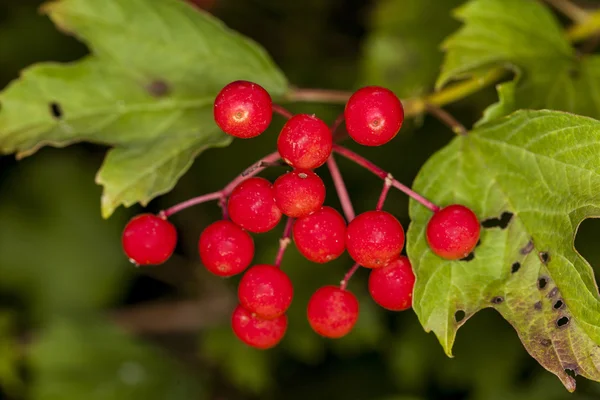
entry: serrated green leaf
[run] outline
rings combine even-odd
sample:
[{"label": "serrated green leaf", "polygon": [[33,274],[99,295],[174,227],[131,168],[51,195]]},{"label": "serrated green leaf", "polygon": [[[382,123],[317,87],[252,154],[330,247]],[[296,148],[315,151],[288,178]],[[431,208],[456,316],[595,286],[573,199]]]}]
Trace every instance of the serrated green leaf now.
[{"label": "serrated green leaf", "polygon": [[[595,117],[600,117],[600,98],[597,93],[600,89],[600,57],[596,56],[577,57],[575,51],[569,43],[561,27],[550,11],[541,2],[530,0],[471,0],[456,11],[456,17],[465,23],[462,27],[445,41],[444,47],[447,52],[437,84],[438,88],[454,79],[466,78],[471,75],[472,71],[503,66],[516,72],[515,100],[514,109],[528,108],[539,109],[545,108],[567,111]],[[502,105],[495,109],[495,113],[504,109]]]},{"label": "serrated green leaf", "polygon": [[362,81],[366,84],[374,84],[386,86],[402,97],[413,97],[421,95],[433,87],[443,56],[439,46],[443,39],[459,25],[450,15],[450,11],[464,0],[450,0],[442,2],[434,0],[386,0],[377,2],[371,17],[371,31],[364,44],[363,75]]},{"label": "serrated green leaf", "polygon": [[34,374],[34,381],[31,388],[32,399],[38,400],[105,399],[126,400],[135,398],[153,400],[177,400],[202,399],[203,395],[196,380],[184,371],[182,367],[168,357],[150,346],[136,341],[101,319],[89,318],[81,321],[65,320],[56,320],[42,331],[28,353],[28,360]]},{"label": "serrated green leaf", "polygon": [[[494,307],[513,325],[529,353],[547,369],[557,375],[569,390],[575,390],[575,380],[567,374],[566,369],[593,380],[600,381],[600,299],[591,266],[574,249],[574,235],[582,219],[600,216],[600,121],[564,113],[547,111],[520,111],[510,116],[480,127],[467,135],[456,138],[427,162],[414,182],[414,189],[441,205],[460,203],[472,208],[481,220],[501,217],[504,212],[514,215],[505,229],[498,227],[482,229],[481,241],[471,261],[445,261],[433,254],[428,247],[423,232],[432,213],[412,200],[410,207],[411,224],[408,233],[407,250],[417,276],[414,308],[425,330],[434,331],[447,354],[451,355],[457,330],[474,313],[485,307]],[[455,317],[460,310],[466,316],[458,322]]]},{"label": "serrated green leaf", "polygon": [[[46,144],[61,147],[75,142],[88,141],[117,147],[107,158],[98,180],[106,187],[103,199],[103,213],[106,217],[120,204],[147,203],[150,199],[171,189],[200,151],[208,147],[227,145],[231,141],[215,124],[212,117],[212,103],[219,90],[232,80],[243,79],[259,82],[275,97],[283,95],[287,88],[286,79],[258,45],[227,28],[215,18],[179,0],[108,0],[100,2],[92,0],[59,0],[45,6],[44,10],[60,28],[74,34],[89,46],[94,54],[81,61],[65,65],[48,63],[31,67],[0,94],[0,152],[27,156]],[[127,161],[127,165],[135,165],[136,169],[116,171],[123,167],[123,158],[144,153],[144,157]],[[166,154],[160,154],[164,144],[168,147]]]}]

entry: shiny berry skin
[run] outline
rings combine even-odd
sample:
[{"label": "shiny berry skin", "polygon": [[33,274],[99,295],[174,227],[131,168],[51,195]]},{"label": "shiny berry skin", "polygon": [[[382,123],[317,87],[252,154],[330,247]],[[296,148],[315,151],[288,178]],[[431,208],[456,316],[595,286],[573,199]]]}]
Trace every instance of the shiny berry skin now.
[{"label": "shiny berry skin", "polygon": [[238,287],[238,298],[242,306],[262,318],[267,319],[274,319],[284,314],[292,302],[293,292],[292,282],[285,272],[273,265],[257,265],[250,268],[243,276]]},{"label": "shiny berry skin", "polygon": [[320,209],[325,199],[326,189],[322,179],[316,174],[309,170],[294,170],[281,176],[274,182],[273,187],[275,202],[284,215],[294,218],[298,218],[306,216]]},{"label": "shiny berry skin", "polygon": [[292,228],[293,238],[297,248],[302,255],[309,260],[318,263],[325,263],[333,260],[337,258],[345,251],[346,222],[339,212],[329,206],[324,206],[319,210],[308,216],[296,220]]},{"label": "shiny berry skin", "polygon": [[264,319],[249,311],[239,304],[234,311],[232,317],[232,327],[235,334],[239,339],[248,345],[260,349],[268,349],[277,345],[282,339],[286,333],[288,322],[287,316],[283,315],[275,319],[270,320]]},{"label": "shiny berry skin", "polygon": [[139,265],[154,265],[161,264],[168,260],[174,251],[177,243],[177,232],[175,228],[171,223],[164,219],[152,214],[141,214],[131,219],[127,224],[122,235],[122,245],[124,251],[132,263]]},{"label": "shiny berry skin", "polygon": [[377,146],[385,144],[395,137],[399,131],[403,123],[404,117],[404,110],[401,102],[393,92],[385,88],[374,86],[368,86],[360,89],[351,96],[346,105],[344,113],[345,118],[346,128],[350,137],[360,144],[368,146]]},{"label": "shiny berry skin", "polygon": [[374,301],[382,307],[392,311],[402,311],[412,307],[412,295],[415,282],[415,278],[409,259],[402,255],[383,267],[371,270],[368,283],[369,292]]},{"label": "shiny berry skin", "polygon": [[272,100],[268,92],[258,84],[245,81],[236,81],[227,85],[220,91],[215,100],[213,112],[215,121],[220,128],[229,135],[244,139],[256,137],[265,131],[268,127],[272,119]]},{"label": "shiny berry skin", "polygon": [[254,243],[252,238],[247,232],[237,225],[230,221],[226,220],[220,220],[206,227],[200,236],[198,246],[200,258],[204,266],[213,274],[224,277],[229,277],[242,272],[249,266],[254,256]]},{"label": "shiny berry skin", "polygon": [[465,258],[474,250],[478,242],[480,235],[480,223],[476,215],[468,208],[462,205],[454,204],[443,208],[436,212],[428,223],[426,230],[427,241],[432,251],[437,255],[445,259],[454,260]]},{"label": "shiny berry skin", "polygon": [[359,308],[359,303],[355,296],[350,292],[335,286],[324,286],[317,290],[312,296],[309,301],[307,309],[307,316],[310,325],[315,332],[325,337],[332,338],[340,338],[348,334],[354,326],[358,318]]},{"label": "shiny berry skin", "polygon": [[297,114],[287,121],[282,129],[278,138],[277,147],[280,154],[283,160],[294,168],[303,169],[314,169],[324,164],[332,152],[332,133],[328,126],[320,119],[314,116],[303,114]]},{"label": "shiny berry skin", "polygon": [[232,192],[228,201],[228,210],[229,216],[234,223],[251,232],[258,233],[266,232],[274,228],[280,221],[282,214],[275,202],[271,183],[266,179],[258,177],[252,177],[239,184]]},{"label": "shiny berry skin", "polygon": [[349,254],[356,262],[365,267],[370,268],[376,268],[385,266],[391,261],[399,256],[404,246],[405,237],[403,228],[399,221],[390,213],[383,211],[369,211],[359,215],[348,224],[347,231],[346,244]]}]

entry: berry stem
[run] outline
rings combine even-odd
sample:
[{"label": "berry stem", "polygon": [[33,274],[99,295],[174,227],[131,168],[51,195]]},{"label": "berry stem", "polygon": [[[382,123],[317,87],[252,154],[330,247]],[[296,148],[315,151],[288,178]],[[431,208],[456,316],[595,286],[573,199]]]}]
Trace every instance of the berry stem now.
[{"label": "berry stem", "polygon": [[441,108],[435,105],[429,103],[425,106],[428,113],[429,113],[435,117],[440,121],[451,129],[455,134],[460,135],[467,135],[468,132],[464,125],[463,125],[449,113]]},{"label": "berry stem", "polygon": [[385,201],[389,192],[389,189],[392,187],[394,178],[393,177],[391,173],[389,173],[385,179],[384,182],[383,188],[378,201],[376,208],[376,210],[381,210],[383,207]]},{"label": "berry stem", "polygon": [[223,195],[221,191],[217,191],[215,192],[209,193],[201,196],[195,197],[175,205],[159,213],[161,217],[167,218],[178,212],[195,205],[214,200],[218,200],[223,198]]},{"label": "berry stem", "polygon": [[348,283],[350,279],[357,270],[359,269],[360,265],[356,262],[349,271],[345,274],[343,279],[340,283],[340,287],[342,290],[346,290]]},{"label": "berry stem", "polygon": [[[388,173],[384,170],[370,161],[348,149],[338,144],[333,144],[333,151],[343,156],[370,171],[384,180],[388,177]],[[437,212],[440,208],[435,204],[395,179],[392,179],[392,186],[396,188],[415,200],[432,211]]]},{"label": "berry stem", "polygon": [[283,107],[279,105],[275,104],[272,105],[273,112],[278,114],[282,116],[287,119],[289,119],[293,117],[293,113],[292,113]]},{"label": "berry stem", "polygon": [[279,242],[279,248],[274,264],[275,266],[280,267],[284,254],[288,246],[291,242],[291,238],[292,228],[294,220],[293,218],[287,218],[287,219],[283,234]]},{"label": "berry stem", "polygon": [[588,18],[588,12],[582,8],[570,1],[566,0],[545,0],[547,3],[566,16],[570,19],[575,22],[581,22]]},{"label": "berry stem", "polygon": [[352,202],[348,193],[343,177],[335,160],[332,154],[327,161],[327,166],[330,172],[332,179],[346,218],[347,222],[349,222],[354,219],[355,213]]},{"label": "berry stem", "polygon": [[222,189],[222,190],[195,197],[175,205],[159,213],[159,216],[166,218],[171,216],[176,213],[195,205],[215,200],[219,200],[219,204],[223,211],[224,218],[227,218],[227,210],[226,199],[237,186],[243,181],[258,174],[267,167],[277,162],[280,158],[279,152],[275,152],[268,155],[245,170]]}]

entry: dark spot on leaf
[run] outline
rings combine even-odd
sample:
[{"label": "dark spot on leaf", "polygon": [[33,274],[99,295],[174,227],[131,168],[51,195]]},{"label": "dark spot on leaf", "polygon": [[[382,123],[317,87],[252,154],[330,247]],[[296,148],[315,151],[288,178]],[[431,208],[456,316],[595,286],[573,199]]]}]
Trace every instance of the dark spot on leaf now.
[{"label": "dark spot on leaf", "polygon": [[501,296],[497,296],[492,299],[492,303],[498,305],[503,303],[504,302],[504,298]]},{"label": "dark spot on leaf", "polygon": [[463,310],[459,310],[455,312],[455,320],[458,324],[459,323],[465,318],[466,314]]},{"label": "dark spot on leaf", "polygon": [[541,301],[539,301],[534,304],[534,309],[539,310],[543,309],[542,308],[542,304]]},{"label": "dark spot on leaf", "polygon": [[54,118],[59,119],[61,119],[63,115],[63,112],[61,107],[59,103],[55,102],[53,102],[49,104],[50,112]]},{"label": "dark spot on leaf", "polygon": [[516,263],[513,263],[511,268],[511,272],[514,273],[518,272],[521,266],[522,265],[518,262],[514,262]]},{"label": "dark spot on leaf", "polygon": [[564,308],[564,302],[560,299],[559,299],[554,303],[553,308],[556,310]]},{"label": "dark spot on leaf", "polygon": [[471,252],[470,254],[463,258],[458,261],[463,261],[467,262],[473,260],[475,257],[474,252]]},{"label": "dark spot on leaf", "polygon": [[542,290],[546,287],[548,282],[548,278],[546,277],[539,277],[537,285],[538,285],[538,289]]},{"label": "dark spot on leaf", "polygon": [[560,318],[556,321],[556,323],[557,327],[562,328],[560,327],[564,327],[568,325],[570,321],[569,317],[565,316],[564,316]]},{"label": "dark spot on leaf", "polygon": [[534,249],[534,245],[533,240],[530,240],[524,247],[520,249],[520,253],[523,255],[527,255],[528,254]]},{"label": "dark spot on leaf", "polygon": [[550,254],[547,252],[540,252],[539,255],[539,257],[543,264],[547,264],[550,260]]},{"label": "dark spot on leaf", "polygon": [[505,229],[508,225],[512,219],[514,214],[510,212],[503,212],[499,218],[489,218],[480,222],[484,228],[495,228],[497,227],[501,229]]},{"label": "dark spot on leaf", "polygon": [[156,80],[152,82],[147,86],[147,90],[152,96],[157,97],[162,97],[168,95],[170,91],[170,87],[169,87],[168,83],[162,80]]},{"label": "dark spot on leaf", "polygon": [[557,295],[558,291],[558,289],[559,288],[555,287],[548,293],[547,297],[550,298],[551,298]]},{"label": "dark spot on leaf", "polygon": [[541,345],[545,347],[549,347],[552,343],[550,339],[542,339],[540,342]]}]

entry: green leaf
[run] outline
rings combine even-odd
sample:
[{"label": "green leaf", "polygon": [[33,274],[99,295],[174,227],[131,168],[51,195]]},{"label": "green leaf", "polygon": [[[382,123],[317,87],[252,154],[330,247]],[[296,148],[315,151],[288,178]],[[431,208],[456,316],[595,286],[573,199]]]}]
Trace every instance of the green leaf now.
[{"label": "green leaf", "polygon": [[600,380],[600,299],[592,268],[574,249],[574,235],[583,218],[600,217],[600,122],[566,113],[546,111],[519,111],[509,117],[484,125],[465,136],[458,137],[429,160],[421,170],[414,184],[414,189],[442,206],[454,203],[466,204],[483,220],[512,215],[507,227],[482,228],[481,241],[471,261],[444,261],[429,250],[424,234],[431,212],[413,201],[410,205],[411,224],[408,233],[407,250],[417,276],[414,309],[425,329],[434,331],[447,354],[451,355],[457,330],[469,317],[482,308],[493,307],[512,324],[529,353],[547,369],[557,375],[569,390],[575,390],[575,380],[567,374],[567,370],[594,380]]},{"label": "green leaf", "polygon": [[[0,94],[0,152],[28,156],[44,145],[61,147],[76,142],[87,141],[117,147],[107,157],[98,180],[106,189],[103,198],[103,216],[108,217],[118,205],[145,204],[154,197],[170,190],[204,148],[228,145],[232,139],[218,129],[212,118],[212,103],[219,90],[233,80],[242,79],[254,81],[264,86],[275,97],[281,96],[288,87],[285,78],[262,49],[253,42],[230,30],[213,17],[179,0],[59,0],[45,6],[45,10],[60,29],[74,34],[89,46],[93,54],[78,62],[64,65],[49,63],[32,66]],[[137,160],[125,160],[135,155]]]},{"label": "green leaf", "polygon": [[450,17],[450,10],[464,1],[462,0],[450,0],[442,2],[434,0],[387,0],[377,2],[371,17],[371,31],[364,44],[363,77],[364,84],[374,84],[386,86],[393,90],[401,97],[413,97],[421,95],[430,89],[434,84],[443,56],[439,46],[443,39],[458,27],[458,23]]},{"label": "green leaf", "polygon": [[597,94],[600,89],[600,56],[587,56],[578,58],[575,51],[569,43],[560,25],[548,8],[539,2],[531,0],[471,0],[456,11],[456,17],[465,23],[462,27],[445,41],[444,47],[447,52],[437,84],[439,88],[451,80],[470,77],[473,71],[491,69],[500,66],[516,71],[515,104],[511,109],[531,108],[536,109],[546,108],[567,111],[589,116],[600,117],[600,98]]},{"label": "green leaf", "polygon": [[0,310],[0,386],[6,394],[12,398],[18,398],[22,397],[25,387],[20,369],[21,355],[22,349],[16,338],[17,325],[16,320],[16,316],[11,312]]},{"label": "green leaf", "polygon": [[122,400],[136,399],[161,400],[167,399],[174,400],[200,399],[204,397],[195,378],[187,374],[182,367],[165,355],[148,345],[136,341],[118,330],[105,321],[89,319],[81,321],[65,320],[57,320],[41,332],[39,338],[32,346],[29,352],[29,363],[34,374],[34,381],[32,385],[32,398],[36,400],[52,400],[75,399],[103,400],[107,399]]}]

